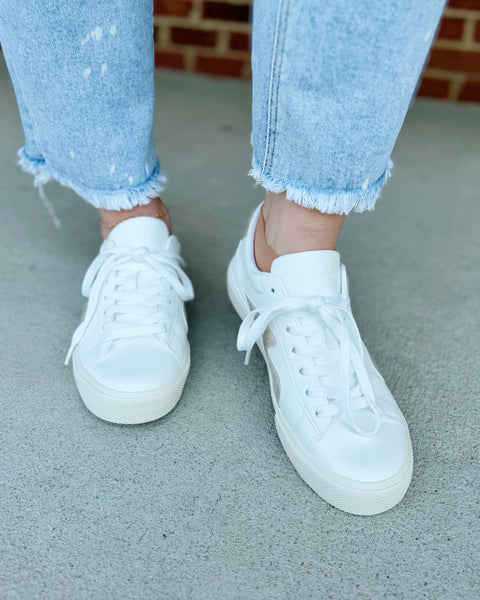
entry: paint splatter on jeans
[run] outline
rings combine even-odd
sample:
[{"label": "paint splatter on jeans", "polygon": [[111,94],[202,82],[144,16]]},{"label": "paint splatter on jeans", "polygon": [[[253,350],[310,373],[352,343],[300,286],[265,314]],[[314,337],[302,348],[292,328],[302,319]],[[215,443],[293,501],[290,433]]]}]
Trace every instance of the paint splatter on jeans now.
[{"label": "paint splatter on jeans", "polygon": [[[252,176],[267,189],[278,193],[286,189],[288,198],[303,205],[333,214],[372,209],[390,170],[390,155],[431,43],[444,6],[444,0],[334,0],[255,0],[253,12],[252,66],[253,70]],[[157,160],[152,132],[154,95],[154,62],[152,0],[116,0],[71,2],[58,0],[26,1],[0,0],[0,39],[16,94],[25,134],[25,144],[19,151],[19,163],[41,184],[52,178],[70,187],[96,207],[119,210],[146,203],[163,190],[166,179]]]}]

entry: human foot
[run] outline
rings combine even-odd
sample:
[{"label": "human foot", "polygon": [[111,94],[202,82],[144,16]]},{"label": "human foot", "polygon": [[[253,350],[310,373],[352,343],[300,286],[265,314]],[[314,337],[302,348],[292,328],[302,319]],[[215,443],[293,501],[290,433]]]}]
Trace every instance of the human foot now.
[{"label": "human foot", "polygon": [[346,272],[336,251],[309,251],[286,254],[272,261],[271,272],[261,272],[255,263],[253,238],[261,206],[252,218],[246,237],[241,241],[228,269],[227,284],[231,302],[243,320],[238,337],[238,349],[247,351],[247,360],[254,343],[258,346],[267,364],[278,435],[287,454],[297,471],[316,493],[336,507],[353,514],[368,515],[384,512],[396,505],[405,494],[412,476],[412,450],[406,422],[381,376],[376,369],[362,341],[350,309]]},{"label": "human foot", "polygon": [[135,206],[132,209],[115,211],[113,210],[99,209],[101,235],[104,240],[106,239],[114,227],[125,220],[132,218],[143,216],[156,218],[164,221],[167,226],[169,232],[171,233],[171,226],[170,217],[167,209],[162,200],[158,197],[151,200],[148,204]]},{"label": "human foot", "polygon": [[81,291],[88,299],[85,316],[73,336],[66,363],[72,358],[74,375],[82,400],[96,416],[111,422],[129,424],[148,422],[162,417],[173,408],[179,399],[189,370],[190,358],[184,302],[193,298],[192,284],[182,269],[183,261],[180,255],[180,244],[175,236],[170,235],[166,224],[161,220],[150,217],[135,217],[124,221],[117,225],[103,243],[99,253],[86,272]]},{"label": "human foot", "polygon": [[263,271],[269,271],[273,260],[280,255],[313,250],[335,250],[338,237],[346,215],[326,214],[314,209],[306,208],[286,199],[285,193],[275,194],[271,192],[267,192],[257,223],[255,234],[255,257],[258,268]]}]

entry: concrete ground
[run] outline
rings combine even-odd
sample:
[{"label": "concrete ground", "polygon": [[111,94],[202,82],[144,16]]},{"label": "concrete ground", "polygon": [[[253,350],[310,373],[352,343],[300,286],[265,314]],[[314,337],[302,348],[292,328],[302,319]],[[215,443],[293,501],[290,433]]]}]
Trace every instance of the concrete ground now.
[{"label": "concrete ground", "polygon": [[82,276],[100,244],[96,211],[65,188],[50,183],[46,190],[64,227],[57,231],[33,190],[31,178],[15,166],[15,151],[22,143],[22,131],[6,69],[0,71],[0,246],[1,250],[0,471],[0,598],[5,599],[123,599],[288,600],[405,598],[472,599],[480,597],[479,551],[480,481],[479,437],[480,247],[480,107],[419,100],[410,112],[394,153],[396,168],[375,212],[348,218],[339,246],[349,270],[355,315],[365,340],[409,422],[416,460],[412,485],[404,501],[393,510],[375,517],[357,517],[338,511],[316,496],[297,476],[276,436],[265,368],[256,350],[248,368],[234,346],[239,322],[225,296],[225,269],[248,217],[263,194],[247,175],[250,162],[250,84],[170,72],[158,72],[156,139],[170,183],[165,194],[198,297],[189,306],[193,365],[179,406],[163,420],[142,426],[116,426],[98,420],[81,404],[70,369],[62,362],[83,307],[80,287]]}]

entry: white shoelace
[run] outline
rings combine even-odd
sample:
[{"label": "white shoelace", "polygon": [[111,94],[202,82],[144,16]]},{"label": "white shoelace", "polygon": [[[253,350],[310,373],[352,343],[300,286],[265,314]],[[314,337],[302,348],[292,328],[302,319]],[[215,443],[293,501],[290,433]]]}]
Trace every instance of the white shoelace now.
[{"label": "white shoelace", "polygon": [[191,281],[181,268],[185,263],[178,253],[171,251],[150,252],[148,248],[142,247],[136,249],[115,245],[99,253],[86,272],[82,285],[82,294],[89,299],[87,310],[83,320],[74,333],[65,361],[68,365],[73,352],[81,340],[96,311],[105,279],[110,275],[109,288],[109,303],[105,312],[101,343],[102,353],[114,342],[125,338],[160,334],[166,331],[165,320],[169,319],[169,313],[160,307],[170,303],[164,292],[172,288],[183,302],[193,299],[194,293]]},{"label": "white shoelace", "polygon": [[[300,317],[305,323],[286,327],[286,333],[302,338],[292,350],[295,354],[313,359],[314,366],[304,366],[299,371],[301,375],[316,377],[317,386],[304,391],[308,397],[323,400],[314,413],[321,418],[330,417],[343,413],[354,430],[361,435],[374,435],[380,427],[380,419],[370,378],[365,366],[363,355],[363,348],[359,331],[350,310],[350,301],[339,294],[334,296],[289,297],[272,302],[249,313],[240,326],[237,342],[238,351],[246,351],[245,364],[248,363],[253,346],[263,334],[272,320],[278,316],[290,312],[294,316],[297,311],[307,312]],[[376,419],[376,427],[372,430],[366,430],[359,426],[353,416],[354,411],[363,408],[370,408]],[[332,333],[338,344],[337,350],[326,348],[324,327]],[[332,365],[332,354],[340,360]],[[311,342],[305,344],[305,339]]]}]

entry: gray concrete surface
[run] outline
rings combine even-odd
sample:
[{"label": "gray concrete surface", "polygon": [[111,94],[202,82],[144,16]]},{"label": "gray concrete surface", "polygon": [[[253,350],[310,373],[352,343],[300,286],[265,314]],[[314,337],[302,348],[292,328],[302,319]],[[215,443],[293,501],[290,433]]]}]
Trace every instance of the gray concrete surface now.
[{"label": "gray concrete surface", "polygon": [[394,154],[396,169],[374,213],[349,217],[339,245],[349,270],[355,312],[363,336],[410,423],[416,462],[412,486],[402,504],[385,514],[364,519],[339,512],[317,497],[299,478],[283,452],[275,432],[265,368],[256,352],[248,368],[234,348],[238,321],[226,298],[224,276],[227,262],[262,191],[246,176],[250,164],[249,83],[166,72],[158,72],[156,139],[170,182],[166,196],[198,296],[189,307],[193,367],[182,399],[175,411],[159,422],[141,426],[112,426],[93,417],[80,402],[70,369],[63,366],[64,356],[84,305],[79,291],[82,277],[99,244],[96,212],[67,189],[51,183],[46,189],[64,226],[56,231],[32,187],[31,178],[15,167],[15,154],[23,135],[5,68],[0,69],[0,245],[1,249],[0,474],[0,598],[5,599],[222,599],[274,600],[416,598],[473,600],[480,597],[479,466],[480,217],[480,107],[420,101],[411,109]]}]

